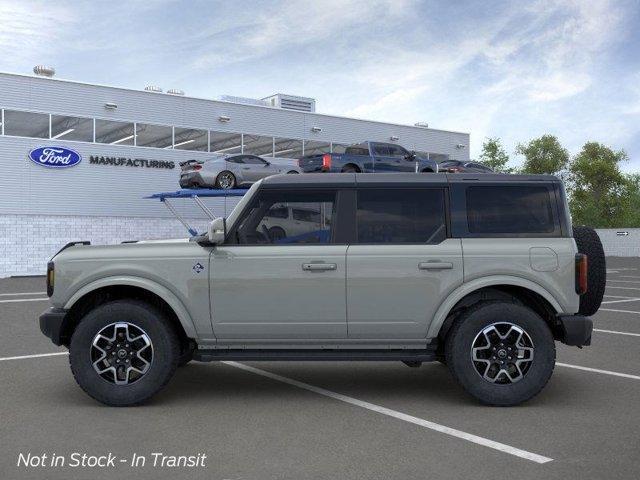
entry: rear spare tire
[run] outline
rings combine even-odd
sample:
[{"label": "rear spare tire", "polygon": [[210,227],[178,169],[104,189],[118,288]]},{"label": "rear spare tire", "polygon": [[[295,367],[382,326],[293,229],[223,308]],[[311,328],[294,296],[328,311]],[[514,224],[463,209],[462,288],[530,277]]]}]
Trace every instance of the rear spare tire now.
[{"label": "rear spare tire", "polygon": [[594,315],[600,307],[604,294],[606,283],[606,261],[602,243],[596,231],[592,228],[584,226],[573,226],[573,235],[579,252],[583,254],[587,255],[587,266],[588,270],[587,277],[587,292],[580,297],[580,305],[578,313],[582,315],[589,316]]}]

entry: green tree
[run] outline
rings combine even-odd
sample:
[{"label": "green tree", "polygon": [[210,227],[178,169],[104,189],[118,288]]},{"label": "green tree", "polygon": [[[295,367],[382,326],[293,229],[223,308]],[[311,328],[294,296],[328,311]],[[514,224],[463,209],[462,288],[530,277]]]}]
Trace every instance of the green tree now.
[{"label": "green tree", "polygon": [[628,212],[633,190],[638,191],[638,181],[624,175],[620,169],[620,163],[628,159],[627,155],[623,150],[617,151],[597,142],[588,142],[583,147],[580,153],[574,157],[569,167],[570,193],[570,207],[574,224],[608,228],[627,226],[626,222],[630,220]]},{"label": "green tree", "polygon": [[516,153],[523,155],[525,159],[523,167],[520,173],[529,174],[544,174],[561,175],[565,170],[569,162],[569,153],[560,143],[556,137],[552,135],[546,134],[538,138],[532,140],[525,144],[519,144],[516,149]]},{"label": "green tree", "polygon": [[491,138],[486,138],[482,147],[482,152],[479,158],[480,162],[497,172],[506,173],[512,173],[514,169],[506,166],[510,159],[503,146],[500,139],[496,137]]}]

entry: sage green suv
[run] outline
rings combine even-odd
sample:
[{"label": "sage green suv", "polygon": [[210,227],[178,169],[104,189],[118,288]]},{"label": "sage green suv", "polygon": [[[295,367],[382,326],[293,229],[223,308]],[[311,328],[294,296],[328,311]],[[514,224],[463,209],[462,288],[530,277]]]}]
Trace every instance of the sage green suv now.
[{"label": "sage green suv", "polygon": [[[247,360],[351,360],[400,361],[413,368],[428,360],[444,362],[462,387],[481,402],[494,405],[514,405],[530,399],[542,389],[552,374],[555,361],[555,341],[580,347],[591,344],[592,316],[602,301],[606,271],[602,244],[592,228],[572,228],[562,182],[551,176],[444,174],[344,174],[272,176],[253,184],[227,219],[219,218],[211,223],[208,234],[180,242],[145,242],[98,246],[79,241],[66,246],[49,262],[47,280],[52,307],[40,317],[40,328],[55,344],[69,347],[71,371],[80,386],[92,397],[106,404],[120,406],[145,402],[171,379],[177,367],[190,361]],[[297,209],[306,213],[294,226],[274,234],[274,217]]]}]

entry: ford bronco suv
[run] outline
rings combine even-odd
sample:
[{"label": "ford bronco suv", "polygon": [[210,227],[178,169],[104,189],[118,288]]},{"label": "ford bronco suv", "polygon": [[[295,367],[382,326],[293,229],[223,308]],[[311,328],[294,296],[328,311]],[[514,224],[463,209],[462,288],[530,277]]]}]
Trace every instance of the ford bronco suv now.
[{"label": "ford bronco suv", "polygon": [[[596,232],[586,227],[572,228],[562,183],[556,177],[482,174],[345,174],[308,175],[279,175],[260,180],[249,189],[229,216],[212,221],[207,234],[182,242],[158,242],[95,246],[82,242],[71,244],[54,256],[48,266],[47,287],[52,307],[40,317],[40,328],[55,344],[69,347],[71,371],[80,387],[100,402],[116,406],[139,404],[149,399],[169,381],[179,365],[192,361],[246,360],[313,360],[400,361],[413,368],[428,360],[446,363],[456,381],[477,400],[490,405],[516,405],[536,395],[548,382],[555,365],[555,341],[579,347],[591,344],[592,316],[601,305],[606,273],[602,246]],[[289,209],[310,212],[295,230],[274,235],[270,220]]]}]

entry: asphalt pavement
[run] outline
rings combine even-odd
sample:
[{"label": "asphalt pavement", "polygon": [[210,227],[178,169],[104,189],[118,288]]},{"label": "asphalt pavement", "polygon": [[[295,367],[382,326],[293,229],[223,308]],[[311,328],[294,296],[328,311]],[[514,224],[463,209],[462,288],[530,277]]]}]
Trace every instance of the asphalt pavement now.
[{"label": "asphalt pavement", "polygon": [[[640,259],[609,258],[605,304],[594,318],[593,344],[581,350],[558,344],[558,363],[549,384],[535,399],[515,408],[492,408],[479,405],[454,382],[445,366],[435,363],[412,369],[400,363],[373,362],[227,363],[193,363],[179,370],[169,385],[144,407],[110,408],[96,403],[79,389],[70,373],[67,355],[42,335],[37,326],[37,317],[47,306],[43,278],[0,279],[0,479],[171,478],[216,479],[518,479],[640,479]],[[115,457],[114,466],[70,466],[85,453],[86,463],[110,453]],[[191,456],[195,466],[170,466],[173,457]],[[23,462],[38,463],[45,453],[44,466],[25,466]]]}]

